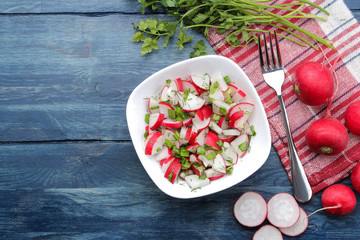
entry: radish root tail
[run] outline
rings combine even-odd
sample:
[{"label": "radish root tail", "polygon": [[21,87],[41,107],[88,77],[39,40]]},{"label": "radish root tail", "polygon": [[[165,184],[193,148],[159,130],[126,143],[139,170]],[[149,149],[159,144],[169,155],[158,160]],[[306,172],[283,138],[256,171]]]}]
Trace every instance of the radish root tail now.
[{"label": "radish root tail", "polygon": [[311,218],[309,217],[316,213],[320,211],[322,211],[328,209],[334,209],[343,207],[340,205],[335,205],[337,206],[333,206],[321,208],[315,211],[308,215],[308,218]]}]

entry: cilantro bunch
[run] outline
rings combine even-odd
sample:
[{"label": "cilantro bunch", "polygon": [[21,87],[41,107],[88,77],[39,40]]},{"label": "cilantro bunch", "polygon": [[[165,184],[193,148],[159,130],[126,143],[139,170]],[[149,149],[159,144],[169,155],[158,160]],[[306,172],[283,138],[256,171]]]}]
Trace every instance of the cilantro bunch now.
[{"label": "cilantro bunch", "polygon": [[[133,28],[137,30],[131,41],[142,42],[142,47],[141,54],[151,53],[154,49],[158,51],[159,45],[159,40],[162,39],[162,44],[165,49],[168,45],[171,38],[177,35],[177,49],[183,50],[184,44],[190,42],[193,36],[187,36],[186,31],[191,28],[201,32],[207,37],[211,28],[216,28],[218,33],[226,33],[226,41],[233,47],[242,47],[257,39],[255,32],[266,32],[262,29],[250,28],[255,24],[265,24],[289,33],[293,37],[277,34],[281,36],[304,46],[308,45],[316,49],[318,48],[312,43],[298,34],[299,32],[329,47],[333,48],[330,41],[322,38],[294,24],[290,20],[295,18],[316,19],[326,21],[327,19],[311,14],[305,13],[304,9],[310,5],[329,15],[327,11],[321,7],[307,0],[298,0],[282,4],[272,4],[273,0],[138,0],[142,6],[142,12],[144,15],[146,7],[155,10],[160,7],[165,8],[168,14],[174,18],[174,21],[159,20],[155,18],[143,20],[137,25],[133,23]],[[194,57],[208,54],[204,43],[199,41],[194,47],[194,51],[190,57]],[[276,15],[270,11],[277,8],[279,11]]]}]

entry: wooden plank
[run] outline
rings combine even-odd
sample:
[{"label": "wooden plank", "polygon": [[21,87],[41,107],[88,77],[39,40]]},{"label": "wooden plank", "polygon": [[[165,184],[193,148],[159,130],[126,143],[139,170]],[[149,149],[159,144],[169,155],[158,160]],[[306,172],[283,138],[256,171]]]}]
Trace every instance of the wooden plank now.
[{"label": "wooden plank", "polygon": [[[146,56],[140,54],[141,44],[132,43],[131,38],[134,33],[131,26],[132,21],[138,23],[143,16],[134,15],[130,18],[126,15],[118,15],[112,14],[93,17],[78,15],[0,15],[1,28],[0,75],[1,82],[0,89],[0,141],[37,141],[75,139],[130,140],[125,117],[125,109],[128,96],[137,85],[153,73],[166,66],[182,60],[188,59],[192,48],[191,44],[181,52],[175,49],[176,44],[173,40],[166,50],[161,49],[156,53]],[[192,44],[203,38],[201,34],[189,31],[189,34],[195,34]],[[167,18],[160,15],[154,15],[160,19]]]},{"label": "wooden plank", "polygon": [[[114,143],[90,143],[85,142],[69,144],[2,144],[0,162],[0,233],[8,239],[41,238],[54,239],[58,238],[75,239],[83,238],[90,239],[104,238],[139,239],[250,239],[256,229],[243,227],[233,218],[232,208],[237,198],[246,191],[256,191],[263,195],[266,200],[278,192],[291,192],[291,185],[273,149],[269,158],[262,168],[243,182],[223,191],[206,197],[186,200],[171,198],[160,191],[150,180],[136,156],[130,142]],[[359,213],[359,202],[358,208],[347,217],[332,217],[323,212],[311,216],[309,229],[296,239],[335,239],[345,236],[349,239],[358,239],[360,232],[356,220]],[[321,195],[317,193],[310,204],[301,205],[309,214],[321,207]],[[343,183],[349,186],[351,182],[347,178]]]}]

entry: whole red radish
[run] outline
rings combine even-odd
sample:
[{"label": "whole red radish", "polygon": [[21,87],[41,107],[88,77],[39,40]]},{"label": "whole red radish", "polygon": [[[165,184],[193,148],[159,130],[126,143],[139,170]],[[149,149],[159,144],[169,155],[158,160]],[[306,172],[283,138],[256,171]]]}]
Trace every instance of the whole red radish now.
[{"label": "whole red radish", "polygon": [[360,193],[360,163],[358,163],[352,171],[351,176],[351,182],[353,187],[356,191]]},{"label": "whole red radish", "polygon": [[350,104],[346,110],[345,115],[345,123],[348,129],[354,134],[358,136],[360,136],[360,100],[359,100]]},{"label": "whole red radish", "polygon": [[344,125],[338,120],[332,117],[324,117],[326,118],[319,119],[313,122],[306,131],[305,136],[306,142],[312,151],[320,154],[329,155],[336,155],[342,152],[346,148],[348,141],[348,133]]},{"label": "whole red radish", "polygon": [[326,212],[330,214],[337,215],[344,215],[348,214],[353,211],[356,206],[356,197],[353,191],[348,187],[344,185],[340,184],[335,184],[325,189],[323,193],[321,198],[322,204],[325,209]]},{"label": "whole red radish", "polygon": [[[317,153],[327,155],[336,155],[342,152],[346,148],[348,141],[348,133],[345,127],[339,120],[332,117],[331,114],[331,106],[338,89],[338,80],[337,76],[335,72],[335,66],[340,57],[340,56],[336,58],[335,62],[332,67],[331,71],[328,70],[330,74],[334,73],[335,79],[335,83],[331,77],[330,78],[334,87],[332,94],[328,102],[326,112],[324,118],[314,121],[309,127],[306,131],[305,135],[305,139],[310,149]],[[315,95],[314,98],[318,98]]]},{"label": "whole red radish", "polygon": [[296,69],[294,87],[295,92],[298,98],[304,103],[311,106],[315,106],[320,105],[325,103],[329,100],[333,93],[334,89],[333,79],[330,70],[321,64],[316,62],[305,62]]}]

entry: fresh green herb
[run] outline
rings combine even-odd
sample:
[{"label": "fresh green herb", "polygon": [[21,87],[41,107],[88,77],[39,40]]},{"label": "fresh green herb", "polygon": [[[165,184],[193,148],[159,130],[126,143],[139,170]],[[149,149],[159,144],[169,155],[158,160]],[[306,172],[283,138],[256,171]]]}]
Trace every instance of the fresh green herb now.
[{"label": "fresh green herb", "polygon": [[159,147],[155,150],[158,152],[159,152],[163,149],[160,147]]},{"label": "fresh green herb", "polygon": [[217,122],[220,120],[220,116],[216,114],[213,114],[212,119]]},{"label": "fresh green herb", "polygon": [[223,145],[223,142],[221,140],[217,140],[219,141],[216,141],[216,144],[220,147],[224,146]]},{"label": "fresh green herb", "polygon": [[198,147],[197,148],[197,154],[200,155],[205,155],[205,151],[206,151],[205,147],[201,146],[200,146]]},{"label": "fresh green herb", "polygon": [[183,157],[181,162],[182,164],[182,169],[189,169],[191,167],[191,163],[187,160],[189,159],[184,158]]},{"label": "fresh green herb", "polygon": [[206,52],[207,48],[205,45],[205,42],[203,40],[199,40],[201,41],[198,41],[196,45],[194,45],[193,50],[195,51],[190,53],[190,57],[192,58],[200,56],[208,55],[211,50],[207,51]]},{"label": "fresh green herb", "polygon": [[256,132],[253,125],[251,125],[250,128],[252,135],[251,133],[252,136],[256,136]]},{"label": "fresh green herb", "polygon": [[231,83],[230,78],[229,76],[224,76],[224,81],[228,84],[230,84]]},{"label": "fresh green herb", "polygon": [[206,175],[205,174],[201,174],[203,175],[199,176],[200,181],[201,180],[205,180],[206,179]]},{"label": "fresh green herb", "polygon": [[186,90],[185,91],[183,95],[183,98],[184,102],[188,100],[187,99],[190,93],[190,88],[189,88]]},{"label": "fresh green herb", "polygon": [[150,114],[145,114],[145,121],[148,125],[149,123]]},{"label": "fresh green herb", "polygon": [[[205,37],[209,36],[210,28],[216,28],[218,33],[225,33],[225,40],[233,47],[241,47],[257,40],[256,34],[260,32],[266,32],[266,30],[251,27],[257,24],[264,24],[281,30],[291,35],[290,37],[278,33],[278,35],[304,46],[307,44],[315,49],[319,49],[301,35],[305,35],[329,47],[333,48],[331,41],[322,38],[294,24],[291,20],[300,18],[305,19],[316,19],[324,21],[328,19],[308,13],[307,14],[308,4],[329,15],[325,9],[307,0],[299,0],[295,2],[280,4],[267,4],[272,0],[261,0],[257,1],[241,0],[158,0],[160,1],[151,0],[138,0],[141,4],[143,14],[146,8],[156,9],[160,6],[167,10],[167,13],[175,19],[171,21],[163,20],[160,21],[156,18],[142,20],[137,24],[133,23],[132,25],[136,32],[132,37],[132,41],[142,43],[141,55],[147,54],[159,49],[159,42],[162,38],[162,44],[165,49],[168,46],[170,38],[177,36],[178,41],[176,43],[178,49],[183,50],[185,44],[191,41],[193,35],[187,35],[186,31],[191,28],[198,30],[203,33]],[[192,57],[200,56],[208,53],[204,48],[203,44],[198,42],[194,49]],[[271,10],[276,9],[280,11],[275,15]]]},{"label": "fresh green herb", "polygon": [[220,107],[219,110],[220,114],[225,115],[227,114],[227,110],[223,107]]},{"label": "fresh green herb", "polygon": [[227,97],[225,100],[225,103],[230,104],[234,102],[232,98],[231,97]]},{"label": "fresh green herb", "polygon": [[173,172],[172,172],[168,175],[168,179],[171,183],[171,179],[173,175]]},{"label": "fresh green herb", "polygon": [[144,139],[145,137],[146,139],[149,134],[148,131],[145,131],[144,135]]},{"label": "fresh green herb", "polygon": [[227,174],[231,175],[233,171],[233,165],[232,165],[226,168],[226,170]]},{"label": "fresh green herb", "polygon": [[187,148],[181,148],[180,151],[180,156],[185,157],[189,157],[190,154],[188,150],[185,149]]},{"label": "fresh green herb", "polygon": [[245,142],[241,143],[238,147],[242,152],[246,151],[249,147],[249,146],[248,142]]},{"label": "fresh green herb", "polygon": [[170,150],[173,146],[172,142],[168,139],[165,139],[164,143]]},{"label": "fresh green herb", "polygon": [[159,106],[152,106],[150,109],[152,110],[159,109]]},{"label": "fresh green herb", "polygon": [[213,83],[210,88],[209,92],[210,94],[214,94],[219,86],[219,84],[217,81]]},{"label": "fresh green herb", "polygon": [[230,95],[233,90],[232,86],[231,88],[230,86],[227,91],[226,90],[225,95],[230,96]]},{"label": "fresh green herb", "polygon": [[170,84],[171,83],[171,79],[167,79],[166,82],[166,84]]},{"label": "fresh green herb", "polygon": [[176,111],[171,109],[168,109],[168,114],[169,118],[174,119],[176,119]]},{"label": "fresh green herb", "polygon": [[217,155],[213,152],[211,152],[207,154],[206,157],[208,160],[211,160],[215,158],[216,156]]},{"label": "fresh green herb", "polygon": [[180,135],[178,131],[176,131],[173,136],[173,137],[177,142],[180,138]]}]

